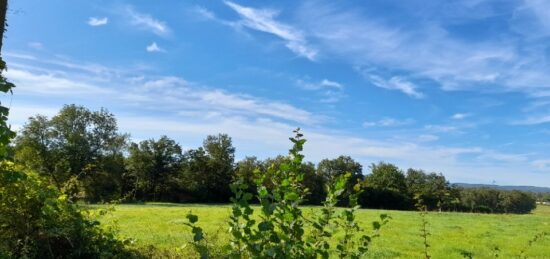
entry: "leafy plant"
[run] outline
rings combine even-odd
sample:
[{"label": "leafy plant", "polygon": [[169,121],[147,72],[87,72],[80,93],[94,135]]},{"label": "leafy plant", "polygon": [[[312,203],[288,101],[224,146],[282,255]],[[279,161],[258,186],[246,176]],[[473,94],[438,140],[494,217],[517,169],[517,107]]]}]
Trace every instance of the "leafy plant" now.
[{"label": "leafy plant", "polygon": [[[420,228],[421,233],[420,236],[422,237],[423,241],[423,248],[424,256],[426,259],[430,259],[431,257],[429,253],[429,249],[430,245],[428,241],[428,237],[430,234],[428,227],[429,224],[427,218],[428,211],[426,205],[425,206],[423,199],[419,196],[421,195],[417,195],[414,200],[417,200],[416,206],[419,211],[420,211],[421,223],[421,230]],[[464,256],[465,255],[461,253],[461,255],[463,255]]]},{"label": "leafy plant", "polygon": [[[8,120],[9,108],[0,102],[0,159],[6,159],[7,155],[7,149],[10,142],[15,136],[15,132],[11,130],[11,128],[6,120]],[[16,86],[7,80],[1,73],[7,69],[6,64],[0,56],[0,91],[4,93],[12,93],[12,89]],[[0,28],[0,30],[4,31],[4,28]]]},{"label": "leafy plant", "polygon": [[[356,222],[355,213],[359,209],[358,198],[361,191],[361,184],[356,184],[348,197],[350,208],[338,210],[335,207],[345,190],[351,173],[339,175],[330,180],[326,187],[327,196],[320,214],[311,218],[305,216],[300,206],[310,190],[303,185],[304,175],[302,168],[304,155],[300,154],[306,141],[297,128],[294,137],[290,138],[293,144],[289,154],[279,166],[273,164],[267,168],[266,172],[255,171],[256,178],[257,198],[260,206],[258,215],[254,217],[254,210],[250,204],[255,195],[248,192],[249,186],[242,180],[235,181],[231,186],[234,196],[231,200],[233,204],[232,211],[229,221],[230,242],[226,246],[226,258],[327,258],[332,255],[348,258],[359,258],[365,255],[373,238],[378,236],[380,228],[391,218],[384,214],[380,216],[380,221],[373,222],[374,233],[370,235],[363,234],[365,230]],[[201,258],[210,258],[211,252],[202,229],[196,225],[199,217],[189,213],[186,225],[190,227],[193,235],[193,246]],[[343,230],[343,237],[338,240],[334,249],[332,239],[338,230]],[[311,228],[310,232],[306,235],[306,228]]]},{"label": "leafy plant", "polygon": [[67,199],[67,195],[61,194],[54,186],[50,185],[36,173],[23,171],[10,162],[2,161],[0,165],[0,258],[125,258],[138,257],[132,251],[125,249],[129,241],[116,239],[114,231],[100,227],[95,214],[81,209]]}]

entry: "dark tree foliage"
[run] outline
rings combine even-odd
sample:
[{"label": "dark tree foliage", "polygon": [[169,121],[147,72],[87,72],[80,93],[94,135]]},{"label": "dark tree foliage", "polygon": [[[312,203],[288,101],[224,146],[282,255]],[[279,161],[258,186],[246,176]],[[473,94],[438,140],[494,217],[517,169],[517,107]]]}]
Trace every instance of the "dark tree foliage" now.
[{"label": "dark tree foliage", "polygon": [[463,209],[470,212],[493,213],[517,213],[522,214],[531,212],[536,206],[536,200],[534,194],[518,191],[508,191],[485,188],[476,188],[474,189],[463,189],[461,190]]},{"label": "dark tree foliage", "polygon": [[133,198],[138,200],[159,201],[178,201],[173,196],[180,188],[179,174],[182,160],[182,149],[174,140],[170,139],[166,136],[162,136],[159,140],[155,141],[154,139],[142,141],[138,144],[132,143],[128,150],[129,155],[127,159],[127,171],[125,175],[126,184],[131,187],[133,194]]},{"label": "dark tree foliage", "polygon": [[232,145],[232,140],[227,134],[220,134],[216,136],[208,136],[203,143],[203,147],[193,150],[187,151],[184,155],[181,172],[185,187],[184,187],[192,196],[190,201],[199,202],[212,202],[216,203],[223,202],[228,202],[231,195],[231,191],[229,187],[234,175],[234,157],[235,149]]},{"label": "dark tree foliage", "polygon": [[390,209],[410,209],[413,207],[408,192],[404,174],[397,166],[387,163],[381,162],[377,164],[372,164],[370,167],[372,173],[366,176],[364,181],[365,189],[361,197],[361,204],[368,207]]},{"label": "dark tree foliage", "polygon": [[452,188],[449,183],[442,174],[432,173],[428,174],[421,170],[412,169],[408,169],[406,177],[406,182],[409,193],[409,196],[413,198],[415,205],[424,206],[429,210],[448,210],[454,207],[455,203],[459,202],[459,197],[453,195]]}]

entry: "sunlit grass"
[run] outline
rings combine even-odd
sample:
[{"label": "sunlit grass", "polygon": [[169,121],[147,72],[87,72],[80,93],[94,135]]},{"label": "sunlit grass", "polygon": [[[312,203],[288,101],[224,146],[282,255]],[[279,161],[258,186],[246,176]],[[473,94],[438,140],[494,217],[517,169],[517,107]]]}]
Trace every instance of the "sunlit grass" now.
[{"label": "sunlit grass", "polygon": [[[474,258],[494,258],[495,248],[500,249],[499,258],[516,258],[520,252],[536,234],[545,231],[550,233],[550,206],[540,206],[532,214],[524,215],[507,215],[434,212],[428,214],[430,253],[433,258],[463,258],[462,253],[471,253]],[[173,249],[181,247],[189,241],[191,236],[188,229],[180,223],[185,222],[185,215],[190,211],[199,216],[199,225],[211,236],[217,233],[218,241],[229,238],[227,231],[227,219],[230,212],[230,205],[185,205],[165,203],[149,203],[142,205],[117,205],[115,211],[101,219],[104,223],[110,224],[115,223],[119,230],[119,235],[134,238],[139,246],[152,245],[162,248]],[[375,240],[371,248],[370,255],[375,258],[423,258],[423,247],[420,233],[421,219],[418,212],[403,211],[359,210],[358,215],[358,221],[364,225],[370,227],[370,222],[376,219],[381,212],[390,215],[393,219],[381,230],[381,237]],[[530,258],[550,258],[550,236],[535,243],[527,250],[526,255]],[[317,207],[305,207],[304,212],[309,213],[316,213]],[[183,251],[191,249],[187,247]]]}]

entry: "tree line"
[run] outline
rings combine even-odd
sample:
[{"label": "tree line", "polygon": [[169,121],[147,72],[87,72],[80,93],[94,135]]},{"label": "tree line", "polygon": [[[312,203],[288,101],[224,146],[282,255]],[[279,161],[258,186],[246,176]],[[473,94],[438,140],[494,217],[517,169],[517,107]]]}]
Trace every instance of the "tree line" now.
[{"label": "tree line", "polygon": [[[211,135],[205,138],[201,147],[185,150],[175,141],[166,136],[137,143],[130,140],[130,136],[119,132],[115,116],[106,110],[92,111],[82,106],[66,105],[52,119],[41,115],[32,116],[19,132],[14,144],[10,148],[10,156],[17,164],[34,171],[47,178],[52,184],[74,199],[90,202],[100,202],[113,200],[212,203],[227,203],[232,195],[230,184],[238,179],[250,186],[248,191],[254,193],[253,184],[258,178],[269,176],[269,168],[285,164],[287,157],[279,156],[262,160],[251,156],[235,162],[235,150],[231,137],[225,134]],[[356,182],[361,184],[363,191],[358,199],[360,206],[370,208],[410,210],[421,207],[430,210],[499,213],[527,213],[536,207],[535,198],[532,194],[516,191],[503,191],[485,188],[465,189],[450,184],[442,174],[430,173],[417,169],[409,169],[405,172],[393,164],[382,162],[370,165],[366,173],[361,165],[349,156],[342,155],[333,159],[324,159],[316,165],[310,162],[302,162],[300,169],[304,174],[304,184],[307,189],[306,204],[319,204],[326,199],[325,183],[347,173],[351,174],[348,180],[346,192],[350,193]]]}]

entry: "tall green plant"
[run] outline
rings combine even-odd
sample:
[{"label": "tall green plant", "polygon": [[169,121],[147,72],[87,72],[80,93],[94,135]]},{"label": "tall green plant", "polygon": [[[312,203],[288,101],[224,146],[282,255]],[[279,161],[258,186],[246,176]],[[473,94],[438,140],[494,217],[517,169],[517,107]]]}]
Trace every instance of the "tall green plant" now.
[{"label": "tall green plant", "polygon": [[[15,132],[11,130],[11,128],[7,122],[10,108],[0,102],[0,160],[5,160],[7,157],[7,148],[10,142],[15,136]],[[7,80],[2,74],[7,68],[6,64],[2,58],[0,53],[0,91],[6,94],[12,94],[12,89],[16,86]],[[3,44],[3,37],[6,26],[6,16],[8,5],[8,0],[0,0],[0,52]]]},{"label": "tall green plant", "polygon": [[[7,155],[7,148],[10,142],[15,136],[15,132],[11,130],[11,128],[8,123],[9,108],[4,104],[0,102],[0,159],[6,159]],[[12,89],[16,86],[10,82],[4,77],[2,73],[6,70],[6,64],[0,56],[0,91],[6,94],[12,94]]]},{"label": "tall green plant", "polygon": [[[246,191],[249,187],[243,180],[238,180],[231,185],[234,195],[231,215],[229,219],[229,231],[231,235],[231,241],[225,247],[227,252],[225,256],[229,258],[327,258],[333,255],[348,258],[360,258],[366,254],[372,238],[378,236],[378,231],[390,218],[386,215],[380,215],[380,221],[373,222],[374,234],[370,235],[364,234],[365,230],[356,222],[355,214],[359,206],[357,201],[362,187],[357,183],[349,196],[350,208],[339,210],[335,207],[345,190],[351,174],[348,173],[334,177],[326,186],[327,196],[320,214],[310,218],[306,217],[300,207],[309,191],[303,184],[304,176],[302,169],[304,155],[302,154],[303,146],[306,141],[298,128],[290,139],[293,144],[285,161],[278,166],[272,165],[267,168],[266,172],[255,170],[256,178],[257,198],[260,206],[258,215],[254,215],[254,209],[249,205],[254,195]],[[193,246],[201,258],[208,258],[210,254],[203,230],[196,224],[199,218],[195,215],[190,214],[187,216],[193,235]],[[338,230],[344,231],[343,237],[338,240],[332,240]],[[305,229],[311,229],[307,235]]]}]

